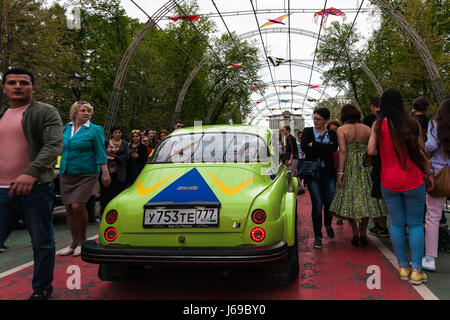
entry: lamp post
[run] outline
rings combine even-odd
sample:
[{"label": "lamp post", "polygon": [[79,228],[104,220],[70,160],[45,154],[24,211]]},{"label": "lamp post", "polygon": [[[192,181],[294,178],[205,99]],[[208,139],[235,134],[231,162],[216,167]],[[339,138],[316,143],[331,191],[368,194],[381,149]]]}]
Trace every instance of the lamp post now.
[{"label": "lamp post", "polygon": [[74,74],[69,77],[69,87],[73,89],[72,90],[78,102],[79,100],[80,102],[81,95],[87,93],[87,87],[89,87],[92,80],[91,79],[89,75],[85,74],[81,76],[77,73],[75,72]]}]

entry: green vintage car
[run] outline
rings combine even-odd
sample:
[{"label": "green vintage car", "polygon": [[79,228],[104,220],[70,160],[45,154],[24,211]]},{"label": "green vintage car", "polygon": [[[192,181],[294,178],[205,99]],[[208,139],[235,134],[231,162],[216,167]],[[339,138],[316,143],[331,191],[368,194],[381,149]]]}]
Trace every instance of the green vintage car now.
[{"label": "green vintage car", "polygon": [[193,127],[176,130],[158,145],[149,157],[148,162],[133,185],[112,200],[105,209],[100,226],[98,242],[88,241],[83,244],[81,256],[84,261],[99,264],[99,277],[103,280],[121,280],[131,267],[158,264],[175,264],[179,263],[198,264],[252,264],[262,269],[264,278],[270,283],[287,284],[296,279],[299,272],[296,218],[296,201],[297,179],[291,177],[285,166],[280,163],[277,148],[272,142],[277,141],[268,128],[244,125],[216,125],[212,126]]}]

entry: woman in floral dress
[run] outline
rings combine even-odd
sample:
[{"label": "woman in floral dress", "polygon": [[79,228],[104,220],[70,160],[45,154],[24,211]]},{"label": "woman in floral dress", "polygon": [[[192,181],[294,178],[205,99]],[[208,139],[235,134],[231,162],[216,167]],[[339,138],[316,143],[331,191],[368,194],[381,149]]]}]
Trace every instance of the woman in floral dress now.
[{"label": "woman in floral dress", "polygon": [[361,112],[354,106],[350,104],[345,104],[341,111],[341,122],[345,124],[338,128],[337,132],[339,148],[339,162],[337,176],[337,182],[334,198],[329,211],[339,218],[347,219],[352,227],[353,235],[351,243],[356,246],[367,247],[366,231],[369,218],[374,218],[387,215],[387,210],[384,201],[371,197],[371,188],[372,184],[370,175],[372,168],[363,166],[364,159],[364,155],[370,135],[370,128],[361,123]]}]

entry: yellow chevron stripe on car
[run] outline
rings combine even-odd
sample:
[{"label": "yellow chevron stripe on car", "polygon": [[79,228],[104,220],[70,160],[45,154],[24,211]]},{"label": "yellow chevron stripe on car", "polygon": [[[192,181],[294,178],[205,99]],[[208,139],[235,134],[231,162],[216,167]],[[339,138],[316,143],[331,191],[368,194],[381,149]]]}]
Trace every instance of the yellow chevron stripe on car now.
[{"label": "yellow chevron stripe on car", "polygon": [[178,171],[170,176],[152,186],[147,188],[148,187],[144,187],[138,178],[136,182],[137,186],[136,186],[139,196],[146,196],[148,195],[161,186],[173,177],[179,173]]},{"label": "yellow chevron stripe on car", "polygon": [[237,193],[246,187],[249,183],[255,179],[255,176],[233,187],[230,187],[226,185],[208,171],[207,172],[217,185],[223,193],[230,196],[235,194]]}]

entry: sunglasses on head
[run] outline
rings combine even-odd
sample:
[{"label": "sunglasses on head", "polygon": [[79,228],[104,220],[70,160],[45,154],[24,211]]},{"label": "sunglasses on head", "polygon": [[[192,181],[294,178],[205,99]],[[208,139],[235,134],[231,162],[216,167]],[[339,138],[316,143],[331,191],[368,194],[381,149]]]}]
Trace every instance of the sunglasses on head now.
[{"label": "sunglasses on head", "polygon": [[76,102],[80,105],[90,104],[86,101],[78,101]]}]

